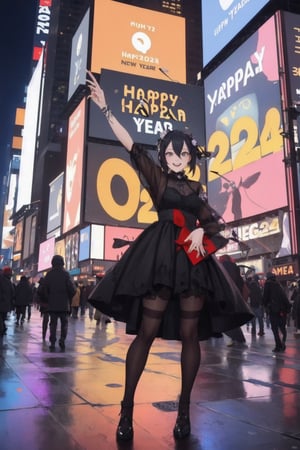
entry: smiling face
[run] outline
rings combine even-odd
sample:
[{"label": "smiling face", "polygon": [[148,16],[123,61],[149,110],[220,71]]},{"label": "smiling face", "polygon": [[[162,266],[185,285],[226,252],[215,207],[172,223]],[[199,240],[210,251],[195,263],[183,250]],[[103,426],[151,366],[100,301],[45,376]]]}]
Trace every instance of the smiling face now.
[{"label": "smiling face", "polygon": [[171,130],[158,142],[159,159],[162,169],[166,173],[170,171],[177,173],[181,172],[188,167],[191,172],[194,173],[196,164],[197,147],[192,144],[192,140],[190,136],[179,130]]},{"label": "smiling face", "polygon": [[188,166],[191,160],[191,156],[188,148],[185,142],[179,155],[175,152],[173,146],[172,142],[170,142],[165,151],[165,158],[168,168],[172,171],[176,173],[181,172]]}]

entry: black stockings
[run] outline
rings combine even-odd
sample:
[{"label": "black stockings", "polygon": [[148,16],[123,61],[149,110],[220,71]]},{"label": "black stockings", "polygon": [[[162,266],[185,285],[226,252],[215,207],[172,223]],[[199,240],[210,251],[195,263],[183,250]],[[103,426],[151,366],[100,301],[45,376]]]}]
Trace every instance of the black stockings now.
[{"label": "black stockings", "polygon": [[[137,384],[144,369],[152,343],[157,334],[163,314],[167,306],[167,301],[157,297],[154,299],[144,299],[144,307],[142,323],[138,334],[129,347],[126,359],[126,374],[125,391],[122,406],[122,412],[131,418],[135,391]],[[182,341],[181,363],[182,381],[179,405],[179,412],[188,414],[188,407],[192,388],[200,363],[200,348],[197,330],[199,313],[203,305],[203,298],[195,297],[181,298],[181,325],[180,330]]]},{"label": "black stockings", "polygon": [[189,405],[192,388],[199,368],[201,357],[201,353],[198,336],[198,325],[199,315],[204,303],[203,298],[195,297],[181,299],[181,321],[180,330],[182,342],[181,363],[181,374],[182,378],[181,383],[181,390],[179,404],[179,414],[189,415]]},{"label": "black stockings", "polygon": [[143,317],[140,329],[138,334],[131,344],[128,350],[126,360],[126,374],[125,391],[122,406],[122,411],[128,416],[132,415],[132,409],[134,396],[137,384],[145,366],[151,346],[159,328],[162,316],[168,302],[157,297],[154,299],[144,299],[144,304]]}]

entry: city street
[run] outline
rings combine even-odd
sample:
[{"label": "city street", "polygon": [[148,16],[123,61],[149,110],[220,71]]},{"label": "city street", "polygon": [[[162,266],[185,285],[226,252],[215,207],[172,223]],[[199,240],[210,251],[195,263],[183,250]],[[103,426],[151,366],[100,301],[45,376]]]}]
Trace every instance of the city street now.
[{"label": "city street", "polygon": [[87,312],[84,318],[70,319],[65,352],[61,352],[58,346],[55,352],[50,352],[47,344],[42,342],[41,318],[34,308],[30,322],[26,321],[22,327],[16,327],[14,316],[9,317],[7,334],[0,343],[0,450],[110,450],[122,448],[136,450],[295,450],[300,449],[300,339],[294,338],[292,325],[288,329],[287,349],[285,353],[273,354],[274,341],[270,329],[266,329],[266,336],[260,337],[251,335],[251,330],[244,329],[248,346],[244,348],[236,346],[228,347],[229,338],[225,337],[201,343],[202,361],[192,395],[191,412],[192,432],[191,436],[179,442],[174,441],[172,432],[176,417],[176,404],[180,387],[180,342],[156,340],[153,347],[136,393],[134,420],[134,439],[132,443],[117,444],[115,438],[124,384],[124,362],[127,348],[133,337],[124,334],[124,325],[117,322],[97,325],[95,320],[90,320]]}]

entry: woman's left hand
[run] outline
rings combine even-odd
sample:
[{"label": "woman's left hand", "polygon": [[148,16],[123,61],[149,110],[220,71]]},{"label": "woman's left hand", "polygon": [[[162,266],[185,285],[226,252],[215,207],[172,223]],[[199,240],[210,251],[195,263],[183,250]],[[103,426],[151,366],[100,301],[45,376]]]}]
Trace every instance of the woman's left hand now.
[{"label": "woman's left hand", "polygon": [[206,255],[206,251],[203,245],[203,243],[204,229],[200,227],[194,230],[189,234],[185,240],[185,242],[191,241],[190,248],[189,246],[188,252],[190,253],[195,250],[197,252],[197,256],[201,256],[200,255],[204,256]]}]

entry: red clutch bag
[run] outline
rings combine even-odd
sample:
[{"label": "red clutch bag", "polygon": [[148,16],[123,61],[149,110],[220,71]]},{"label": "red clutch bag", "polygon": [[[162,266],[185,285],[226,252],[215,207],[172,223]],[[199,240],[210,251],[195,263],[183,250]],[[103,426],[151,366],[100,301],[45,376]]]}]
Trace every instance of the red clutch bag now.
[{"label": "red clutch bag", "polygon": [[178,238],[176,241],[177,245],[181,247],[185,251],[191,262],[194,265],[200,262],[207,257],[226,245],[228,242],[228,240],[219,234],[209,237],[204,233],[203,240],[203,244],[206,251],[206,255],[198,255],[196,250],[188,251],[191,241],[184,242],[187,237],[191,231],[184,227],[185,228],[181,228]]}]

